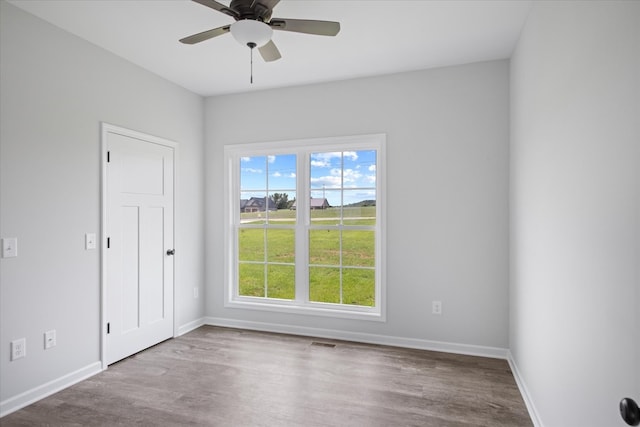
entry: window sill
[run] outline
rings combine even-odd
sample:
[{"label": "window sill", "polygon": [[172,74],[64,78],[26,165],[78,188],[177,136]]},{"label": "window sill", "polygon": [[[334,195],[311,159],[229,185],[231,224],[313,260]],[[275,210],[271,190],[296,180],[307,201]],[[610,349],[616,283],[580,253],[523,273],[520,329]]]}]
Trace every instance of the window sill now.
[{"label": "window sill", "polygon": [[385,322],[386,318],[378,309],[358,306],[341,308],[343,306],[336,306],[332,304],[314,303],[301,304],[284,300],[271,300],[267,301],[256,298],[242,298],[244,299],[233,300],[225,302],[225,308],[231,308],[266,311],[309,316],[316,316],[362,320]]}]

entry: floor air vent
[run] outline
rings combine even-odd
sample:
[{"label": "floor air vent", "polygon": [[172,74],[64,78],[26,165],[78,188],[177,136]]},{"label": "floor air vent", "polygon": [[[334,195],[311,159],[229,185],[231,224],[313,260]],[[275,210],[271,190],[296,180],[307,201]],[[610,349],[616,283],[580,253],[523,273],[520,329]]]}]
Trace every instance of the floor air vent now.
[{"label": "floor air vent", "polygon": [[336,344],[318,342],[315,341],[310,344],[313,346],[317,346],[331,348],[335,348],[336,346]]}]

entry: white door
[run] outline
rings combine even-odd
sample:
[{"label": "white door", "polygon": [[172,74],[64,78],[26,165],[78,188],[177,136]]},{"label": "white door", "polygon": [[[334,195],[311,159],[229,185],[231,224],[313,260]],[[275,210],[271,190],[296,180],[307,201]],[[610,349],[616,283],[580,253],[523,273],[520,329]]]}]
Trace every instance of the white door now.
[{"label": "white door", "polygon": [[106,333],[105,352],[106,364],[113,363],[173,336],[173,282],[174,190],[174,147],[158,143],[157,139],[139,134],[108,130],[103,133],[106,140],[107,160],[105,175],[106,186],[105,235],[107,239],[104,258],[105,264],[105,312]]}]

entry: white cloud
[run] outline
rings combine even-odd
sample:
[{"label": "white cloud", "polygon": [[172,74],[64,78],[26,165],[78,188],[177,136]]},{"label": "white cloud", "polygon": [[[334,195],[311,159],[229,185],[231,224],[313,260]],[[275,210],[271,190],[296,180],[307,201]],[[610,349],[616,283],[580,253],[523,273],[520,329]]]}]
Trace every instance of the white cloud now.
[{"label": "white cloud", "polygon": [[340,159],[344,155],[344,159],[349,159],[355,162],[358,158],[357,152],[349,151],[351,152],[334,152],[316,153],[311,155],[311,165],[315,167],[331,167],[331,163],[333,159]]},{"label": "white cloud", "polygon": [[331,188],[340,188],[341,180],[340,176],[325,176],[321,177],[311,178],[311,187],[325,186]]},{"label": "white cloud", "polygon": [[374,164],[370,166],[369,166],[368,170],[371,172],[375,172],[376,170],[376,165]]},{"label": "white cloud", "polygon": [[[329,171],[329,176],[313,177],[310,181],[313,186],[317,186],[322,185],[333,188],[338,188],[342,185],[346,188],[353,188],[363,186],[361,181],[363,177],[367,184],[370,182],[369,176],[365,176],[356,169],[344,169],[344,171],[338,168],[334,168]],[[374,183],[375,181],[375,175],[374,177]]]},{"label": "white cloud", "polygon": [[[260,159],[260,157],[253,158],[251,157],[241,157],[240,161],[241,160],[243,162],[249,162],[255,159]],[[267,155],[267,159],[268,163],[274,163],[276,160],[276,156],[272,155],[268,156]]]},{"label": "white cloud", "polygon": [[339,188],[342,184],[346,187],[352,188],[353,187],[358,187],[358,182],[363,176],[359,171],[352,169],[345,169],[343,174],[342,169],[334,168],[329,171],[329,176],[313,177],[310,181],[313,186],[317,186],[322,185],[333,188]]},{"label": "white cloud", "polygon": [[271,176],[277,178],[281,178],[281,177],[285,178],[289,178],[291,179],[296,178],[296,173],[292,173],[284,174],[279,171],[275,171]]},{"label": "white cloud", "polygon": [[344,172],[344,178],[345,184],[348,183],[354,183],[360,179],[361,177],[362,179],[362,174],[356,170],[352,169],[345,169]]},{"label": "white cloud", "polygon": [[243,173],[244,172],[260,174],[264,172],[260,169],[250,168],[242,168]]}]

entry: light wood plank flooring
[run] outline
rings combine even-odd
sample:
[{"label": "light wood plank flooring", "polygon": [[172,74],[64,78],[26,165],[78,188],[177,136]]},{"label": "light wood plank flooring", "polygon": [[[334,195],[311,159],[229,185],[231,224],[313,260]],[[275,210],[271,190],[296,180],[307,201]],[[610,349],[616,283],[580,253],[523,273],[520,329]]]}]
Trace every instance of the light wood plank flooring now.
[{"label": "light wood plank flooring", "polygon": [[531,421],[507,363],[503,360],[260,332],[205,326],[178,338],[167,341],[113,365],[106,371],[1,419],[1,426],[279,426],[532,426]]}]

